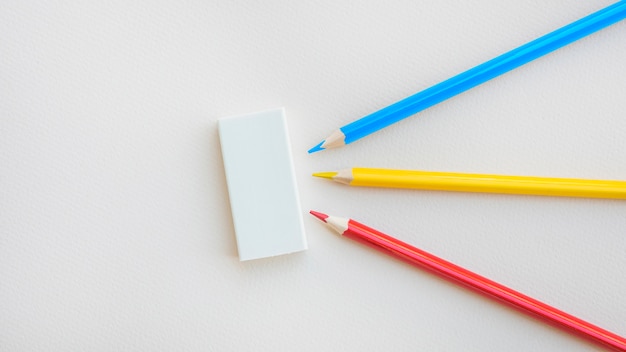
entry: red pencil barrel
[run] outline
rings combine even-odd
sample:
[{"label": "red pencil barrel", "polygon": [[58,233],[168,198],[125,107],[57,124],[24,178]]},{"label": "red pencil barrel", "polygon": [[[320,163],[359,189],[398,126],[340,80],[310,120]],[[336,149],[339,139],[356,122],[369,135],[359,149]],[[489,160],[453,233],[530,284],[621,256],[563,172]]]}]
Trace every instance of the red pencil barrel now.
[{"label": "red pencil barrel", "polygon": [[551,324],[565,328],[581,336],[600,343],[619,351],[626,351],[626,339],[532,298],[433,255],[353,220],[349,220],[348,228],[343,235],[376,249],[381,250],[409,263],[426,269],[439,275],[458,282],[481,293],[498,299],[505,302],[514,307],[533,314]]}]

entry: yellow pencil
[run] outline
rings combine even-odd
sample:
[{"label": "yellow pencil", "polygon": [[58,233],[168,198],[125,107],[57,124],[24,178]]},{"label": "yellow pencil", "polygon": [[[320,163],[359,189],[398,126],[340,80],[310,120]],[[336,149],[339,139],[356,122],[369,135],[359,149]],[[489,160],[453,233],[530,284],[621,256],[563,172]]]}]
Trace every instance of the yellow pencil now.
[{"label": "yellow pencil", "polygon": [[399,170],[368,168],[354,168],[333,172],[314,173],[313,176],[327,178],[337,182],[353,186],[399,188],[452,191],[535,195],[598,198],[626,199],[626,181],[604,180],[591,180],[567,178],[557,178],[460,173],[423,171],[415,170]]}]

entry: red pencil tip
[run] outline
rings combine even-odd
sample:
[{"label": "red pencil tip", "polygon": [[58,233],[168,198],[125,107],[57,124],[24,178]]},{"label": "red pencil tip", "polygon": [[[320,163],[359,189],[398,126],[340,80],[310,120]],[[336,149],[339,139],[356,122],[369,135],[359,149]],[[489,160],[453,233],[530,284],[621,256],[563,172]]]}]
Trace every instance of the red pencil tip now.
[{"label": "red pencil tip", "polygon": [[311,214],[321,220],[326,223],[326,220],[329,216],[325,214],[311,210],[310,213]]}]

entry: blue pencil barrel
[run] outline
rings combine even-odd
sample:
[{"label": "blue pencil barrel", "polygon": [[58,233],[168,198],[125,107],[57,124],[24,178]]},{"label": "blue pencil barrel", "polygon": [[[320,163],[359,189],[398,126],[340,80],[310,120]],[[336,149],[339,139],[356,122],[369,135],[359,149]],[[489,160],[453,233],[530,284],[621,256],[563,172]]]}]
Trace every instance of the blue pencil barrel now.
[{"label": "blue pencil barrel", "polygon": [[449,79],[351,123],[341,128],[345,136],[345,143],[348,144],[439,103],[540,57],[626,18],[626,0],[623,0],[548,34]]}]

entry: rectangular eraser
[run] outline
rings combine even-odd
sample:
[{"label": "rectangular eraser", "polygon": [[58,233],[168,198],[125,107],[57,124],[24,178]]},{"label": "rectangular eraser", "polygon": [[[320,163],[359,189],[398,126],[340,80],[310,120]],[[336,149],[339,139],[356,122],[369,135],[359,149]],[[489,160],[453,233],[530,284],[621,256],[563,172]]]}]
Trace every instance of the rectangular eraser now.
[{"label": "rectangular eraser", "polygon": [[234,226],[236,235],[239,257],[241,261],[273,256],[305,250],[307,246],[304,230],[302,215],[297,189],[290,145],[287,131],[284,110],[280,108],[267,111],[225,118],[218,120],[220,140]]}]

